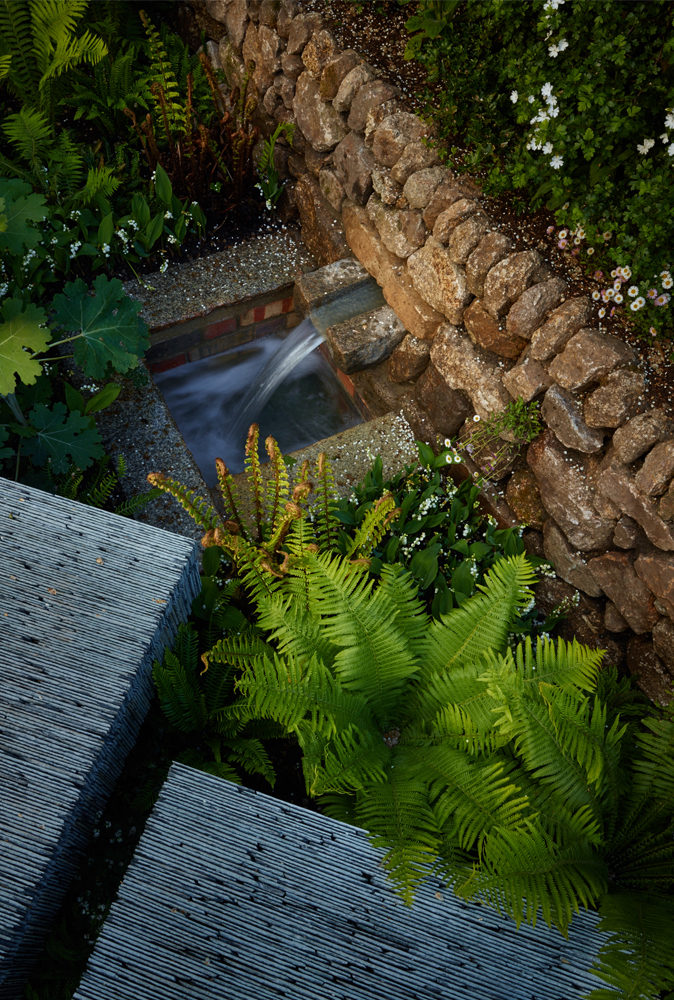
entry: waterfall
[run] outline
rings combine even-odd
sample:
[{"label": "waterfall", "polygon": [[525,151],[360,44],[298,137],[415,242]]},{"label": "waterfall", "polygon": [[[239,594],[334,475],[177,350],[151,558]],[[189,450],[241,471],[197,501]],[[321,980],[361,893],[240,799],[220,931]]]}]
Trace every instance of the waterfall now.
[{"label": "waterfall", "polygon": [[262,409],[275,391],[286,378],[323,340],[323,336],[316,328],[310,319],[304,319],[283,341],[281,345],[265,366],[257,381],[251,385],[241,402],[239,412],[232,425],[230,435],[236,440],[245,438],[250,424],[256,422]]},{"label": "waterfall", "polygon": [[324,301],[309,314],[283,341],[279,349],[267,363],[255,384],[251,386],[241,402],[239,412],[233,423],[231,432],[234,439],[245,439],[250,424],[256,421],[265,404],[294,368],[322,342],[327,328],[335,324],[381,307],[385,303],[380,289],[372,279],[368,280],[339,292],[334,298]]}]

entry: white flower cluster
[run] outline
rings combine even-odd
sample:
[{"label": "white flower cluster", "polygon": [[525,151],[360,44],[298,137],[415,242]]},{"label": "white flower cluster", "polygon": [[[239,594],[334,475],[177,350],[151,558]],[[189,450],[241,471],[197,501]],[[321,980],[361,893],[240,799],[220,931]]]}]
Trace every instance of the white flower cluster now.
[{"label": "white flower cluster", "polygon": [[[542,151],[544,155],[551,156],[550,164],[553,169],[560,169],[563,164],[563,157],[556,155],[552,155],[554,151],[552,143],[544,140],[544,136],[541,135],[541,125],[545,129],[546,123],[559,115],[559,108],[557,99],[553,93],[553,85],[547,81],[541,88],[541,95],[545,102],[545,106],[540,108],[528,123],[535,127],[526,145],[527,149],[533,151]],[[527,103],[534,103],[535,99],[534,95],[529,95]],[[518,93],[514,90],[511,96],[511,100]],[[565,42],[563,48],[567,47]]]}]

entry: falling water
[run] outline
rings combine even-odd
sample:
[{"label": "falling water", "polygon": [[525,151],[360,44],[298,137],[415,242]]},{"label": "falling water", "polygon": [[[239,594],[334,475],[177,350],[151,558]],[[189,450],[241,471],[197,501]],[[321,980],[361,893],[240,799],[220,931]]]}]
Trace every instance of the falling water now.
[{"label": "falling water", "polygon": [[323,336],[316,328],[310,319],[305,319],[285,338],[279,348],[268,361],[258,379],[249,389],[241,401],[239,412],[232,425],[231,433],[234,438],[244,440],[250,424],[257,420],[262,409],[278,387],[323,340]]},{"label": "falling water", "polygon": [[380,307],[385,303],[380,289],[371,278],[345,289],[340,289],[338,294],[325,300],[286,337],[275,355],[270,358],[255,384],[251,386],[241,403],[241,409],[234,423],[233,434],[244,438],[250,424],[258,419],[259,414],[274,392],[302,360],[306,357],[322,342],[325,331],[330,326]]}]

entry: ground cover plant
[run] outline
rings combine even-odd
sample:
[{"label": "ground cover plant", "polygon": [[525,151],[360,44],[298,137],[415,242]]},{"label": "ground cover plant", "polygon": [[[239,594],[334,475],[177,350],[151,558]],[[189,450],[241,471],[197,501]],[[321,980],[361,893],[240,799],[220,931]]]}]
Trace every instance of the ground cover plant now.
[{"label": "ground cover plant", "polygon": [[[246,443],[252,514],[247,518],[225,467],[219,463],[219,480],[228,508],[226,518],[172,481],[153,475],[150,481],[176,497],[206,529],[206,586],[194,606],[193,633],[154,667],[161,703],[170,720],[197,739],[191,762],[231,777],[232,765],[245,767],[245,748],[237,741],[247,726],[256,726],[256,735],[287,733],[298,741],[306,789],[329,814],[363,826],[385,853],[385,866],[408,902],[434,862],[459,896],[483,898],[518,921],[541,918],[565,931],[578,907],[598,908],[609,936],[597,963],[601,978],[627,996],[654,997],[674,980],[671,958],[674,803],[674,718],[649,707],[611,667],[601,668],[602,652],[540,635],[513,645],[513,631],[531,602],[535,571],[524,555],[497,555],[468,593],[453,593],[449,611],[435,610],[402,547],[386,561],[375,555],[401,512],[392,493],[379,492],[350,537],[331,514],[349,507],[334,500],[326,517],[331,475],[324,460],[316,471],[318,504],[310,506],[310,476],[303,466],[293,486],[274,441],[267,442],[274,473],[265,481],[259,464],[255,427]],[[427,481],[447,462],[448,450],[421,466]],[[425,514],[413,470],[408,470],[413,507]],[[377,464],[357,492],[377,488],[381,470]],[[253,767],[259,773],[274,762],[273,750]],[[451,502],[444,515],[449,525],[459,523]],[[594,1000],[617,994],[598,988]]]},{"label": "ground cover plant", "polygon": [[494,0],[420,0],[406,25],[410,34],[405,57],[422,62],[433,85],[432,117],[438,124],[453,167],[480,172],[488,194],[517,190],[528,206],[546,205],[557,214],[559,246],[579,256],[591,274],[597,269],[611,300],[608,309],[622,307],[647,335],[671,334],[673,324],[669,290],[672,286],[670,234],[674,220],[674,66],[674,6],[667,0],[613,3],[609,0],[537,0],[521,5]]}]

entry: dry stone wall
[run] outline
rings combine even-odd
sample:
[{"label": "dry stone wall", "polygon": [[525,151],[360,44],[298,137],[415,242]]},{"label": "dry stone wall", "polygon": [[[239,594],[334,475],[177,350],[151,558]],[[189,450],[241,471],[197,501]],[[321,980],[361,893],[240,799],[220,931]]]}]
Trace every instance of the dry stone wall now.
[{"label": "dry stone wall", "polygon": [[[407,110],[402,95],[355,51],[342,51],[317,14],[304,10],[299,0],[192,0],[197,18],[216,26],[207,50],[234,86],[250,71],[267,135],[280,120],[296,123],[292,150],[277,149],[277,169],[292,179],[292,195],[308,246],[323,264],[353,254],[377,281],[388,304],[404,327],[404,335],[386,361],[388,381],[416,406],[437,435],[455,437],[475,413],[484,420],[516,398],[541,401],[546,430],[529,448],[525,460],[499,484],[515,517],[532,525],[529,541],[552,561],[563,581],[550,586],[550,601],[576,587],[582,598],[573,626],[581,641],[600,642],[602,629],[621,638],[629,666],[652,697],[665,700],[674,680],[674,430],[671,414],[648,406],[646,388],[633,351],[621,341],[592,325],[589,299],[573,295],[535,249],[516,253],[510,239],[493,225],[474,181],[441,165],[429,142],[429,126]],[[618,644],[608,642],[612,655],[619,656]]]}]

